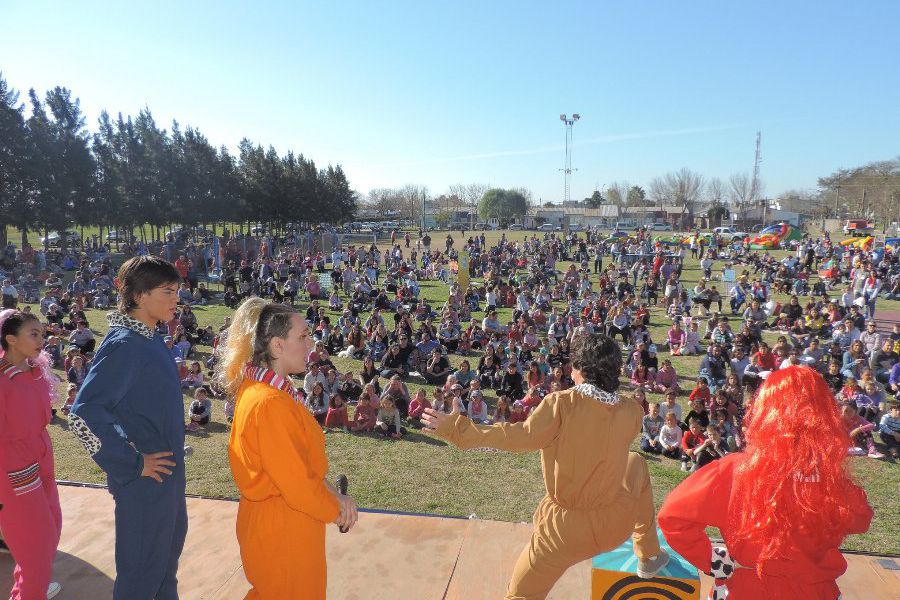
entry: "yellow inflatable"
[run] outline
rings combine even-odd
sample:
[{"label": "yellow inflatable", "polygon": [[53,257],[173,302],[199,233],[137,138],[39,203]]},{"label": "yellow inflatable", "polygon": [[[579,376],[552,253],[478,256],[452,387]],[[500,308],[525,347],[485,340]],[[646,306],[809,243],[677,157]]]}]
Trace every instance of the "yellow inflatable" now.
[{"label": "yellow inflatable", "polygon": [[874,241],[874,236],[865,236],[867,237],[855,238],[849,238],[840,242],[841,245],[847,247],[852,246],[859,249],[867,249],[871,246]]}]

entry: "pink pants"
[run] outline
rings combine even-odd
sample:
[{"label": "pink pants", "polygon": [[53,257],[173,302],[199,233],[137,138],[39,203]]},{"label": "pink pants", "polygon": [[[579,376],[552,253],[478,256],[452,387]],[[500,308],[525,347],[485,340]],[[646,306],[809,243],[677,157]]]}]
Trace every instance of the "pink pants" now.
[{"label": "pink pants", "polygon": [[[40,466],[41,486],[20,495],[15,495],[8,480],[0,483],[0,504],[4,505],[0,513],[0,529],[15,561],[14,583],[10,596],[11,600],[46,600],[47,589],[51,581],[53,563],[60,537],[62,520],[58,492],[54,474],[52,458],[46,458]],[[5,473],[0,476],[6,479]]]}]

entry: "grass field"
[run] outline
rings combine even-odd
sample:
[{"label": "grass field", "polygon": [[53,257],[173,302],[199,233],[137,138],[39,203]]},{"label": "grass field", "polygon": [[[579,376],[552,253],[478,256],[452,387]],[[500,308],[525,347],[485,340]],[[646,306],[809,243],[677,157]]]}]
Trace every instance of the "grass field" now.
[{"label": "grass field", "polygon": [[[375,437],[332,433],[326,437],[331,476],[345,472],[351,481],[351,492],[362,507],[466,516],[512,521],[527,521],[544,492],[538,453],[520,454],[486,451],[459,451],[433,438],[414,432],[401,441],[383,441]],[[856,479],[866,488],[876,516],[868,533],[848,538],[846,548],[884,553],[900,553],[900,524],[897,500],[900,489],[900,470],[895,462],[853,458],[848,461]],[[221,402],[215,403],[212,424],[204,433],[188,433],[187,443],[194,447],[194,455],[187,460],[187,491],[193,494],[232,498],[238,496],[227,464],[227,434]],[[51,424],[58,479],[104,483],[106,478],[67,429],[64,417]],[[685,476],[674,461],[648,455],[657,506]],[[690,389],[699,367],[700,357],[672,357],[672,362],[682,379],[682,387]],[[231,310],[216,305],[195,308],[200,325],[219,325]],[[447,287],[439,282],[422,282],[422,294],[439,305],[446,299]],[[664,340],[668,322],[659,309],[653,309],[651,331],[656,342]],[[687,259],[682,280],[691,286],[699,279],[698,261]],[[92,329],[101,336],[106,332],[105,316],[96,310],[88,313]],[[359,371],[361,362],[333,357],[338,369]],[[894,311],[900,309],[900,302],[878,301]],[[489,243],[499,238],[500,232],[487,232]],[[204,359],[209,348],[199,347],[198,361]],[[510,318],[510,308],[501,313],[501,320]],[[662,400],[657,394],[647,396],[651,402]],[[462,357],[453,356],[451,362],[458,364]],[[525,237],[523,232],[511,233],[516,238]],[[431,237],[439,241],[445,234],[439,233]],[[410,384],[411,393],[422,386]],[[456,248],[462,240],[456,231]],[[686,407],[686,396],[678,398]],[[668,358],[664,351],[659,358]]]}]

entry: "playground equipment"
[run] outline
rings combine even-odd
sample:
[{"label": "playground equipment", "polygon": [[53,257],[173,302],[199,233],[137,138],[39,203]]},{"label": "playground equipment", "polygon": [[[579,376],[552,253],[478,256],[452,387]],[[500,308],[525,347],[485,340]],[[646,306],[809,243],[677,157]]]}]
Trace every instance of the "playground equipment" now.
[{"label": "playground equipment", "polygon": [[803,235],[801,231],[788,223],[783,222],[762,229],[757,236],[750,240],[750,245],[751,249],[762,249],[766,250],[779,248],[784,242],[798,240],[802,239]]},{"label": "playground equipment", "polygon": [[867,236],[865,237],[859,237],[849,238],[840,242],[841,245],[845,247],[852,247],[868,251],[871,247],[874,241],[874,236]]}]

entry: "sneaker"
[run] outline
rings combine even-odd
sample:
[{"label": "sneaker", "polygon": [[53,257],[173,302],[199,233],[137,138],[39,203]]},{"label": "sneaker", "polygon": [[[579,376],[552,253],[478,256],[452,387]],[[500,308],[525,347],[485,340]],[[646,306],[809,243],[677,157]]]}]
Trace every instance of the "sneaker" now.
[{"label": "sneaker", "polygon": [[872,449],[872,450],[868,452],[867,456],[870,458],[875,459],[880,459],[885,458],[885,455],[876,449]]},{"label": "sneaker", "polygon": [[655,559],[639,559],[636,572],[639,578],[648,579],[655,577],[661,570],[667,566],[670,558],[666,550],[661,548],[659,553]]},{"label": "sneaker", "polygon": [[62,585],[56,582],[51,582],[48,587],[47,594],[47,599],[49,600],[57,596],[61,590]]},{"label": "sneaker", "polygon": [[686,472],[688,472],[690,468],[688,462],[684,462],[684,460],[681,464],[681,471]]},{"label": "sneaker", "polygon": [[866,456],[867,452],[863,448],[857,447],[852,447],[848,449],[848,456]]}]

